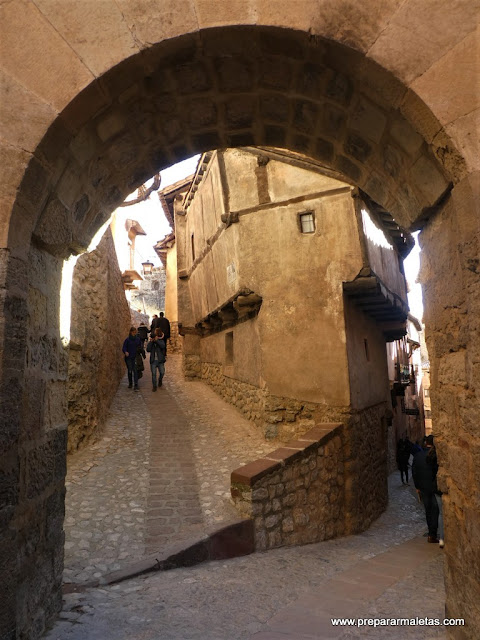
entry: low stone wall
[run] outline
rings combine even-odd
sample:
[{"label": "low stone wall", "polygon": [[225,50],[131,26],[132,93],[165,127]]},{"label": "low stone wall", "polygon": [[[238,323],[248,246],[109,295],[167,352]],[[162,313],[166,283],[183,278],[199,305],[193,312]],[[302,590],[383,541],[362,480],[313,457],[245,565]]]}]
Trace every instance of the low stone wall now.
[{"label": "low stone wall", "polygon": [[[236,407],[246,418],[254,422],[261,430],[265,438],[270,439],[278,438],[284,440],[296,437],[321,422],[334,422],[344,420],[349,414],[348,409],[334,408],[323,405],[305,402],[290,398],[274,396],[268,393],[268,389],[262,389],[223,374],[223,366],[217,363],[201,362],[201,379],[206,382],[225,400]],[[191,362],[190,367],[198,371],[198,360]]]},{"label": "low stone wall", "polygon": [[130,326],[130,313],[124,290],[110,229],[108,229],[95,251],[80,257],[75,267],[72,288],[71,338],[69,348],[68,385],[68,453],[72,452],[92,440],[104,423],[109,408],[125,370],[125,366],[121,348]]},{"label": "low stone wall", "polygon": [[247,419],[251,420],[260,427],[263,427],[265,421],[264,414],[266,391],[254,386],[224,375],[222,370],[222,366],[216,363],[203,362],[201,365],[201,376],[202,380],[208,383],[215,391],[219,395],[225,400],[236,407]]},{"label": "low stone wall", "polygon": [[254,531],[255,549],[260,550],[316,542],[339,536],[345,533],[344,462],[343,458],[342,435],[343,425],[339,423],[317,425],[299,438],[274,451],[266,457],[238,468],[231,475],[231,493],[234,503],[242,514],[254,520]]}]

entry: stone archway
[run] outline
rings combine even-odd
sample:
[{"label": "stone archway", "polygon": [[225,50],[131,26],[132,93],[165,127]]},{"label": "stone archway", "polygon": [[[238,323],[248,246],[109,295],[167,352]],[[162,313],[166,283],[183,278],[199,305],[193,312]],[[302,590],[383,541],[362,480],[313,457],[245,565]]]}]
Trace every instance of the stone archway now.
[{"label": "stone archway", "polygon": [[[58,332],[58,298],[62,259],[84,249],[96,230],[125,195],[158,170],[194,152],[225,146],[264,145],[283,147],[308,155],[345,176],[391,212],[400,224],[410,227],[424,226],[426,300],[432,362],[432,403],[440,435],[446,499],[447,527],[461,553],[447,552],[448,615],[478,620],[478,567],[472,545],[480,530],[478,498],[470,497],[479,480],[474,462],[478,439],[478,405],[477,326],[479,295],[478,246],[478,177],[474,175],[476,138],[469,138],[477,104],[466,79],[456,81],[466,104],[445,106],[439,91],[451,96],[447,77],[456,63],[466,63],[475,44],[472,2],[442,16],[449,36],[423,53],[419,71],[404,52],[406,16],[394,6],[356,16],[353,3],[346,3],[343,17],[328,3],[320,13],[306,0],[301,13],[286,2],[280,14],[266,3],[250,3],[250,11],[220,17],[215,3],[196,2],[164,12],[133,15],[127,5],[118,21],[116,4],[105,2],[96,17],[69,6],[70,16],[48,2],[22,3],[23,13],[9,3],[1,8],[14,34],[28,29],[32,64],[22,66],[22,55],[10,31],[2,46],[3,79],[9,106],[3,155],[7,163],[2,220],[2,412],[6,419],[2,489],[5,499],[3,541],[17,553],[7,552],[3,583],[11,597],[5,599],[4,629],[36,636],[58,608],[62,565],[62,533],[66,430],[64,396],[66,363]],[[82,45],[80,33],[98,33],[94,20],[109,26],[100,39],[88,36]],[[428,34],[428,16],[417,8],[418,28]]]}]

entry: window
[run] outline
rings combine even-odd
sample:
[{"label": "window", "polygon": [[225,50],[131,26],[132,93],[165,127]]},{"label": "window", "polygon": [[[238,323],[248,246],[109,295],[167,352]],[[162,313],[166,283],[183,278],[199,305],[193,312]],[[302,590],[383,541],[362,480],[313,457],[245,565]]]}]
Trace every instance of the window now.
[{"label": "window", "polygon": [[431,419],[431,410],[427,410],[426,408],[425,413],[425,419]]},{"label": "window", "polygon": [[424,396],[426,397],[430,397],[430,389],[425,389],[424,392]]},{"label": "window", "polygon": [[302,233],[306,234],[315,233],[315,218],[313,212],[306,212],[299,215],[300,228]]},{"label": "window", "polygon": [[233,365],[233,331],[225,333],[225,365]]},{"label": "window", "polygon": [[194,238],[194,234],[192,234],[191,237],[191,245],[192,257],[192,261],[195,261],[195,249]]}]

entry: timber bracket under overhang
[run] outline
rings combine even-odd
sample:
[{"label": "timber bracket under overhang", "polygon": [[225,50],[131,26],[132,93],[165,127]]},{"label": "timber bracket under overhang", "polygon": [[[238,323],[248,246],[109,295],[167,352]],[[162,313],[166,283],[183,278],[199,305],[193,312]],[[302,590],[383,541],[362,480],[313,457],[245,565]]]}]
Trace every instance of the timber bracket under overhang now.
[{"label": "timber bracket under overhang", "polygon": [[407,332],[406,323],[409,311],[407,302],[393,292],[378,278],[373,271],[369,270],[367,274],[363,274],[364,269],[354,280],[343,283],[343,289],[346,296],[367,315],[373,318],[383,332],[387,342],[395,341],[405,336]]},{"label": "timber bracket under overhang", "polygon": [[234,295],[230,300],[217,309],[210,313],[193,327],[184,326],[179,322],[179,331],[180,335],[194,334],[196,335],[205,336],[225,330],[250,319],[254,318],[259,313],[263,300],[261,296],[250,290],[241,290]]}]

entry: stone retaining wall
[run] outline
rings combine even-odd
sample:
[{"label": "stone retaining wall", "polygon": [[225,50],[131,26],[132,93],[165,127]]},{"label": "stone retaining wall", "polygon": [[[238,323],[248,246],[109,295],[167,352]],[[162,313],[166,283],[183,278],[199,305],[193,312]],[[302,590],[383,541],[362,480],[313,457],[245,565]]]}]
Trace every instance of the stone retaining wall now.
[{"label": "stone retaining wall", "polygon": [[234,503],[242,514],[254,520],[255,550],[317,542],[345,534],[344,463],[342,441],[342,423],[324,423],[313,428],[296,440],[290,441],[283,447],[274,451],[266,457],[250,463],[233,471],[231,477],[231,493]]},{"label": "stone retaining wall", "polygon": [[215,391],[219,395],[225,400],[236,407],[247,419],[251,420],[259,426],[263,427],[265,420],[264,411],[265,405],[266,391],[254,386],[236,379],[225,376],[222,370],[222,365],[215,363],[201,362],[201,376],[202,380],[208,383]]},{"label": "stone retaining wall", "polygon": [[325,405],[297,400],[293,398],[274,396],[270,394],[266,388],[260,388],[225,375],[221,364],[208,362],[200,362],[190,355],[188,365],[189,371],[197,373],[201,366],[201,379],[206,382],[226,401],[233,405],[248,419],[252,421],[262,430],[262,434],[268,439],[278,438],[284,440],[296,437],[321,422],[331,422],[343,420],[349,413],[346,409],[329,407]]},{"label": "stone retaining wall", "polygon": [[121,348],[130,326],[130,311],[126,300],[111,233],[109,228],[95,251],[81,256],[75,267],[72,285],[71,337],[69,348],[68,383],[68,453],[72,452],[92,440],[103,425],[112,400],[125,371],[125,366]]}]

